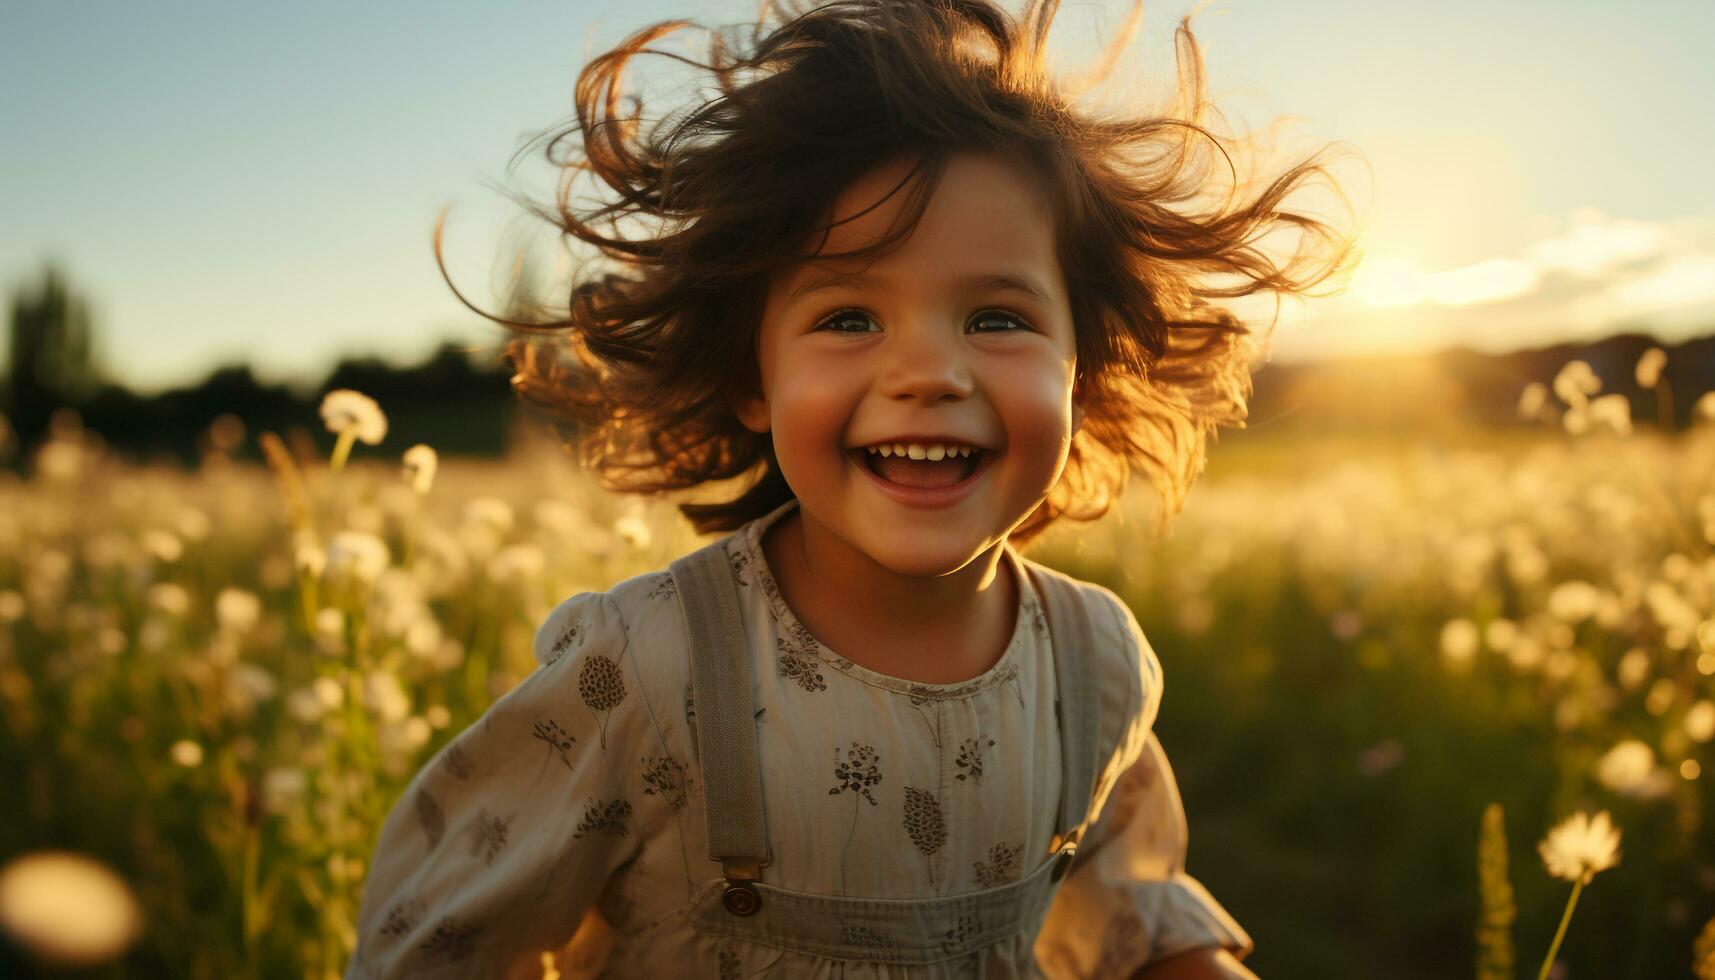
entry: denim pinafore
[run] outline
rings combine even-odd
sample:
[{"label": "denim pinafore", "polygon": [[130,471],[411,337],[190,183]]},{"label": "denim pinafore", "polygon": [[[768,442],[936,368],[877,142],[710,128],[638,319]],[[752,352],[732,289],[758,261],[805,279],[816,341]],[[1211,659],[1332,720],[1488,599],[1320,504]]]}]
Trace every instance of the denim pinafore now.
[{"label": "denim pinafore", "polygon": [[[1019,556],[1045,604],[1055,668],[1056,712],[1062,748],[1062,789],[1055,837],[1037,865],[1006,885],[931,899],[857,898],[803,893],[770,886],[759,875],[771,860],[763,807],[751,672],[738,592],[722,542],[717,541],[670,563],[687,631],[710,859],[721,864],[723,873],[697,897],[688,915],[692,928],[707,935],[843,962],[960,969],[967,963],[980,968],[986,950],[1004,938],[1038,931],[1088,824],[1097,775],[1107,767],[1101,750],[1100,698],[1094,687],[1094,635],[1075,579]],[[1018,965],[1024,975],[1039,975],[1033,963]]]}]

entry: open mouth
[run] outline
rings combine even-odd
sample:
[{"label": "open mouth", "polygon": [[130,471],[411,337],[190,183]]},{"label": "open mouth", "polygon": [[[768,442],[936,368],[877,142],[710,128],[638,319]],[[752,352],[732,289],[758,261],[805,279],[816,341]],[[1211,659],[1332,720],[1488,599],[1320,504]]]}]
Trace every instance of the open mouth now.
[{"label": "open mouth", "polygon": [[897,455],[884,457],[865,448],[851,451],[858,457],[855,461],[880,479],[897,486],[918,489],[941,489],[962,483],[977,472],[991,452],[987,450],[975,450],[967,457],[936,460],[919,460]]}]

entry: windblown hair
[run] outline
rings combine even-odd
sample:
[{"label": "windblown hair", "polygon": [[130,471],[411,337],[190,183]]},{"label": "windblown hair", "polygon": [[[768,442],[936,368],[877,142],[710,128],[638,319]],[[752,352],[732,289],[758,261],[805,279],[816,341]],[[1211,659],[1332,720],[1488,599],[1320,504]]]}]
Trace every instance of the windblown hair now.
[{"label": "windblown hair", "polygon": [[[915,162],[902,216],[884,239],[836,258],[882,255],[912,233],[953,153],[995,151],[1036,168],[1056,219],[1056,249],[1069,292],[1085,415],[1060,482],[1010,537],[1020,548],[1061,516],[1088,522],[1106,513],[1134,467],[1143,470],[1161,493],[1161,525],[1181,510],[1217,425],[1245,426],[1253,337],[1234,314],[1211,302],[1259,293],[1304,293],[1347,265],[1353,246],[1322,219],[1281,209],[1284,197],[1316,174],[1329,176],[1325,147],[1243,200],[1226,138],[1207,126],[1201,58],[1186,17],[1176,30],[1177,91],[1168,112],[1134,118],[1098,118],[1073,106],[1074,96],[1106,75],[1141,19],[1141,0],[1096,72],[1068,84],[1049,77],[1044,43],[1058,0],[1029,0],[1019,21],[989,0],[833,0],[766,25],[775,3],[766,0],[748,44],[739,45],[737,28],[712,31],[706,64],[645,46],[692,23],[668,20],[640,30],[584,67],[576,85],[576,123],[544,139],[547,158],[563,170],[554,208],[521,201],[568,236],[596,247],[608,268],[575,276],[565,317],[539,310],[488,317],[518,332],[507,345],[516,393],[572,425],[579,460],[610,491],[659,494],[757,473],[759,477],[731,501],[678,505],[699,533],[730,531],[792,499],[768,436],[743,427],[729,399],[760,391],[758,332],[771,274],[816,254],[836,196],[861,174],[900,156]],[[672,58],[712,74],[720,93],[643,131],[641,99],[620,91],[626,66],[640,52]],[[573,184],[587,173],[617,196],[584,214],[571,207]],[[1285,225],[1298,229],[1298,248],[1278,263],[1257,242]],[[1225,201],[1210,202],[1211,149],[1225,159],[1234,179]]]}]

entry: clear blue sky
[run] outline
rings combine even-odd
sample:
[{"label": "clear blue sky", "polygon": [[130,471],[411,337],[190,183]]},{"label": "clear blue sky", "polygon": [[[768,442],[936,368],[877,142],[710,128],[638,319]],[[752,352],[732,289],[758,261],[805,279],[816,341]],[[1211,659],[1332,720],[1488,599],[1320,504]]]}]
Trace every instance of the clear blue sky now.
[{"label": "clear blue sky", "polygon": [[[194,381],[215,364],[247,360],[267,379],[315,379],[342,353],[370,353],[412,361],[446,338],[489,344],[500,335],[460,307],[441,283],[428,246],[435,212],[453,204],[448,258],[467,295],[493,298],[510,232],[532,226],[490,188],[524,138],[569,116],[572,85],[586,57],[650,21],[683,15],[714,24],[750,19],[755,3],[641,1],[607,8],[575,3],[68,3],[6,3],[0,22],[0,284],[11,292],[33,280],[45,259],[57,259],[95,308],[107,369],[144,389]],[[1282,353],[1430,348],[1456,339],[1503,348],[1650,322],[1666,336],[1715,322],[1715,63],[1705,48],[1715,33],[1715,5],[1702,0],[1343,3],[1326,0],[1221,0],[1197,18],[1212,87],[1238,124],[1257,126],[1288,113],[1303,144],[1339,139],[1358,145],[1371,165],[1366,268],[1346,297],[1316,306],[1284,332]],[[1053,42],[1072,66],[1123,19],[1120,4],[1065,4]],[[1149,5],[1133,71],[1166,70],[1170,28],[1189,2]],[[542,188],[539,165],[519,179]]]}]

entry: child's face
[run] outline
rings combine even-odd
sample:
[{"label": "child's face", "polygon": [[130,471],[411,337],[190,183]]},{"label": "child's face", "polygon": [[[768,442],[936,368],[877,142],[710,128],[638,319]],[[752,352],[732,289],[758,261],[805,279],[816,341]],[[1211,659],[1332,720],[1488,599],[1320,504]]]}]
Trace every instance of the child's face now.
[{"label": "child's face", "polygon": [[[866,269],[870,281],[793,294],[828,273],[861,271],[859,262],[814,260],[780,272],[771,281],[759,340],[763,395],[733,405],[751,431],[771,432],[777,460],[807,522],[813,520],[900,575],[936,576],[956,571],[1004,539],[1047,495],[1060,476],[1083,411],[1074,398],[1075,344],[1069,302],[1054,246],[1054,219],[1031,170],[999,156],[954,155],[918,226],[906,241]],[[953,503],[921,507],[888,494],[867,467],[867,447],[917,434],[952,436],[952,441],[987,449],[971,488]],[[848,250],[880,238],[906,199],[904,188],[869,213],[834,228],[821,254]],[[835,221],[871,207],[910,170],[910,159],[880,166],[843,191],[834,204]],[[993,275],[1012,276],[1032,284],[1043,296],[973,279]]]}]

